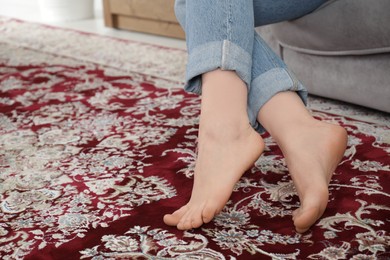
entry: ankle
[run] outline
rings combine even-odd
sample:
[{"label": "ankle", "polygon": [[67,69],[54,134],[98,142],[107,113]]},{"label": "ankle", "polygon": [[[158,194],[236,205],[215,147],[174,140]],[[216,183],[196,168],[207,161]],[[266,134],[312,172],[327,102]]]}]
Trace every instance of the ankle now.
[{"label": "ankle", "polygon": [[317,120],[313,118],[300,118],[295,120],[287,120],[279,122],[276,122],[270,126],[267,130],[274,139],[279,143],[283,143],[293,141],[302,136],[307,135],[307,131],[311,131],[319,126]]},{"label": "ankle", "polygon": [[249,123],[249,120],[245,120],[245,117],[238,118],[234,119],[224,120],[221,118],[214,120],[208,117],[201,117],[199,129],[199,136],[201,139],[214,140],[234,140],[239,139],[243,136],[249,133],[252,128]]},{"label": "ankle", "polygon": [[245,116],[247,117],[247,97],[248,93],[246,84],[232,71],[228,71],[214,70],[216,71],[209,72],[202,75],[202,87],[201,110],[203,115],[221,117],[225,120]]},{"label": "ankle", "polygon": [[269,100],[260,110],[257,116],[258,121],[271,133],[274,131],[280,131],[281,128],[285,131],[290,129],[294,126],[304,125],[313,123],[314,119],[310,113],[307,109],[302,101],[296,93],[287,91],[278,93]]}]

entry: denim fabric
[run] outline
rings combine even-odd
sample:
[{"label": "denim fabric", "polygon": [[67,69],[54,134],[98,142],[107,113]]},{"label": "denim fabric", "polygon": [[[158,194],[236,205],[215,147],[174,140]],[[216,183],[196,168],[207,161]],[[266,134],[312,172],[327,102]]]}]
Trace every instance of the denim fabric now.
[{"label": "denim fabric", "polygon": [[256,118],[259,111],[264,104],[277,93],[283,91],[296,91],[306,104],[307,92],[304,87],[287,68],[283,61],[275,54],[255,31],[255,27],[259,26],[298,18],[312,12],[327,0],[207,0],[176,0],[175,5],[176,17],[186,33],[186,39],[188,55],[185,91],[201,94],[201,74],[220,68],[224,70],[233,70],[248,85],[248,115],[252,126],[260,133],[265,129],[258,123]]}]

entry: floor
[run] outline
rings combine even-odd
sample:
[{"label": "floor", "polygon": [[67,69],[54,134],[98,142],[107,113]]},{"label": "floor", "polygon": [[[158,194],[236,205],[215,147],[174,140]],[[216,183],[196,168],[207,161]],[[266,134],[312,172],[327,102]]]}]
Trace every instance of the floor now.
[{"label": "floor", "polygon": [[102,0],[94,0],[94,18],[90,19],[74,21],[54,22],[45,22],[40,14],[39,4],[38,0],[0,0],[0,15],[24,20],[52,25],[86,32],[95,33],[107,36],[133,40],[161,45],[174,48],[186,49],[186,45],[184,40],[158,36],[147,34],[115,29],[104,26],[103,11]]},{"label": "floor", "polygon": [[186,45],[184,40],[177,39],[159,36],[149,34],[133,32],[105,27],[103,18],[98,17],[93,19],[68,22],[50,23],[51,25],[83,31],[93,33],[95,33],[107,36],[133,40],[155,44],[176,48],[185,49]]}]

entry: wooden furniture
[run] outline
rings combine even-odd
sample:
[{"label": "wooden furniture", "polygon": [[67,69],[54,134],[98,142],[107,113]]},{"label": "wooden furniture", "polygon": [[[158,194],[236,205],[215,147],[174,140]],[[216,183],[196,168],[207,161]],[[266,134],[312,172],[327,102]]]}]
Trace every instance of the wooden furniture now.
[{"label": "wooden furniture", "polygon": [[103,0],[104,8],[104,18],[106,26],[116,28],[148,33],[165,36],[173,37],[182,39],[186,38],[184,32],[177,21],[174,12],[174,0]]}]

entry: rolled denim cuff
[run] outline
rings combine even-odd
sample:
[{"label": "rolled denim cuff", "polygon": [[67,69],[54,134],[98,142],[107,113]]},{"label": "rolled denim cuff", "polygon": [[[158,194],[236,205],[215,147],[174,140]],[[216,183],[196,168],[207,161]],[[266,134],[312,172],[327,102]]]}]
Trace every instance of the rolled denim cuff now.
[{"label": "rolled denim cuff", "polygon": [[237,75],[249,86],[251,79],[251,73],[252,59],[250,54],[237,45],[227,40],[222,41],[216,41],[207,43],[197,47],[190,52],[187,65],[185,90],[192,93],[201,94],[202,89],[201,74],[218,69],[236,71]]},{"label": "rolled denim cuff", "polygon": [[248,113],[251,125],[256,131],[263,134],[266,130],[257,120],[257,116],[260,110],[264,105],[268,101],[275,95],[280,92],[289,91],[295,91],[300,97],[305,105],[307,104],[307,99],[308,93],[304,86],[300,83],[292,73],[283,68],[274,68],[262,74],[257,77],[252,81],[248,98]]}]

